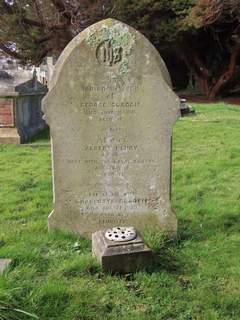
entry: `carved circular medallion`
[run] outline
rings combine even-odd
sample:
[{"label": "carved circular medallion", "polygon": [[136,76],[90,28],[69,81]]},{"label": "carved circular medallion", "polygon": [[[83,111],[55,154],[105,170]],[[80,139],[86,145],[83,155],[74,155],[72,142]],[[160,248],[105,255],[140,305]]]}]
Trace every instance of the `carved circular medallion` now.
[{"label": "carved circular medallion", "polygon": [[132,227],[115,227],[111,229],[108,229],[105,233],[106,240],[107,239],[111,241],[118,241],[116,242],[122,241],[120,242],[126,241],[130,241],[136,238],[137,234],[135,229]]}]

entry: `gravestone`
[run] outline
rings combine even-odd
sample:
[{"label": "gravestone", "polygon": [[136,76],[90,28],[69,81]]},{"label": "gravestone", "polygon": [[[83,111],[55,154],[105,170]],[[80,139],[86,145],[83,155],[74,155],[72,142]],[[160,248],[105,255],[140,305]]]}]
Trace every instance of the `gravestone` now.
[{"label": "gravestone", "polygon": [[30,77],[28,71],[21,76],[22,70],[11,74],[4,71],[0,71],[0,144],[19,144],[27,141],[47,127],[45,122],[42,118],[41,101],[47,91],[47,87],[38,82],[35,76],[31,75],[30,80],[24,81],[28,75]]},{"label": "gravestone", "polygon": [[52,143],[54,208],[49,217],[49,229],[63,229],[87,235],[101,229],[117,226],[133,226],[141,232],[146,226],[175,233],[178,224],[170,203],[171,183],[171,151],[172,129],[174,123],[180,114],[178,97],[173,93],[168,72],[165,65],[156,49],[142,34],[127,25],[115,20],[107,19],[91,26],[74,38],[63,52],[56,64],[48,95],[44,99],[43,110],[51,131]]}]

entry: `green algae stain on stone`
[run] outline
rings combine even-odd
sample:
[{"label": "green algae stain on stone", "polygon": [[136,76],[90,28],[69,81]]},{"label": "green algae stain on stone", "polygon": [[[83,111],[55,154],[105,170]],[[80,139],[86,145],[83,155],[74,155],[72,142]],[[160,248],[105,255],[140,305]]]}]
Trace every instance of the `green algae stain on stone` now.
[{"label": "green algae stain on stone", "polygon": [[91,47],[96,49],[96,57],[100,63],[104,64],[108,66],[117,66],[117,72],[121,77],[127,74],[129,70],[129,57],[132,51],[135,42],[135,38],[129,31],[128,27],[120,23],[112,25],[106,21],[106,24],[102,26],[99,30],[90,31],[89,34],[85,40],[87,44]]}]

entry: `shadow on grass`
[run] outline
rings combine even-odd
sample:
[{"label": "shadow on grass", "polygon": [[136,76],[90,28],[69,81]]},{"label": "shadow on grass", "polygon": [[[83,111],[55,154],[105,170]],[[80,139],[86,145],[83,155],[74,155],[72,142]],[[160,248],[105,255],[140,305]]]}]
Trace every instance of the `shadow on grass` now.
[{"label": "shadow on grass", "polygon": [[[149,272],[158,272],[165,271],[169,273],[173,273],[179,275],[185,273],[186,269],[191,270],[191,273],[196,273],[198,268],[197,263],[197,246],[200,251],[204,250],[205,243],[209,240],[213,241],[218,239],[219,236],[233,234],[238,234],[240,230],[240,215],[235,215],[224,214],[216,219],[216,217],[210,217],[202,223],[199,221],[193,223],[191,220],[184,219],[179,222],[178,235],[176,239],[163,241],[158,248],[155,248],[154,253],[154,260],[153,267],[149,269]],[[185,254],[184,250],[180,250],[187,246],[192,254]]]},{"label": "shadow on grass", "polygon": [[151,264],[149,260],[149,265],[144,271],[149,273],[164,272],[170,273],[178,275],[183,273],[186,268],[186,264],[191,265],[193,270],[195,269],[194,264],[195,266],[194,258],[185,257],[184,253],[181,252],[181,248],[184,244],[184,241],[179,234],[177,237],[173,238],[166,233],[161,233],[155,230],[146,230],[142,235],[145,242],[148,246],[153,252],[153,256]]},{"label": "shadow on grass", "polygon": [[154,251],[153,256],[153,264],[148,270],[149,273],[158,272],[166,272],[171,274],[180,275],[184,274],[187,266],[187,269],[192,269],[192,273],[195,273],[197,271],[197,267],[196,262],[193,256],[186,255],[181,249],[182,245],[183,247],[185,242],[178,237],[177,239],[170,241],[166,242],[164,246],[162,246],[160,250]]},{"label": "shadow on grass", "polygon": [[240,230],[240,216],[237,214],[224,213],[218,216],[205,217],[194,221],[186,219],[182,219],[179,223],[178,232],[178,237],[181,242],[186,241],[199,242],[208,240],[211,238],[216,238],[220,235],[224,234],[228,235],[231,233],[238,233]]},{"label": "shadow on grass", "polygon": [[219,235],[227,234],[230,232],[239,232],[240,227],[240,216],[225,214],[217,218],[214,216],[203,219],[199,216],[196,220],[184,219],[179,220],[178,231],[177,237],[174,239],[169,239],[167,235],[157,233],[155,234],[148,234],[145,239],[149,247],[153,250],[154,254],[153,265],[148,270],[149,273],[156,272],[160,272],[164,271],[168,273],[179,275],[183,275],[188,270],[193,274],[197,272],[198,265],[197,261],[198,259],[198,247],[200,251],[204,250],[205,243],[209,240],[213,241],[219,237]]}]

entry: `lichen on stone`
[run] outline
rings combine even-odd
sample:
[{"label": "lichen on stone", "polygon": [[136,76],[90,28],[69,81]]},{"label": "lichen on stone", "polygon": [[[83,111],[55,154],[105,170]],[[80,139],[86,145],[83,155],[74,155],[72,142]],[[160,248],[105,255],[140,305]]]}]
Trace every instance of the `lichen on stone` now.
[{"label": "lichen on stone", "polygon": [[129,71],[129,57],[132,51],[133,46],[135,42],[135,38],[129,31],[128,27],[120,23],[117,23],[113,25],[103,25],[100,29],[96,30],[90,30],[88,35],[85,40],[88,45],[93,48],[97,48],[99,45],[105,41],[110,41],[114,51],[118,49],[122,48],[123,52],[121,61],[118,64],[118,72],[121,76],[126,75]]}]

